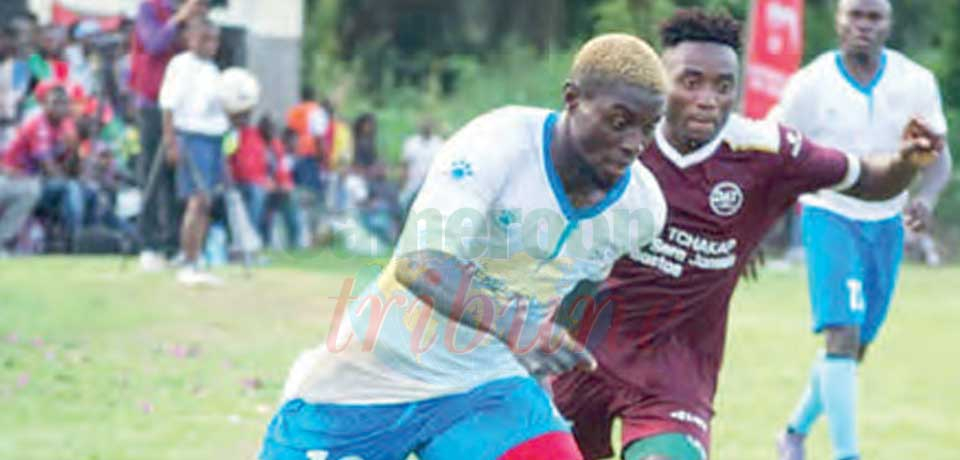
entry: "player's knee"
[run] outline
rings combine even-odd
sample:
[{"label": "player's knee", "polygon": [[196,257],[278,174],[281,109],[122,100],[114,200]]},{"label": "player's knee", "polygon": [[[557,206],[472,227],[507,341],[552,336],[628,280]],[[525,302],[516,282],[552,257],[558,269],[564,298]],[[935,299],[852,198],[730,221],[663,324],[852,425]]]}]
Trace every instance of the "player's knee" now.
[{"label": "player's knee", "polygon": [[678,433],[666,433],[635,441],[626,448],[623,454],[623,460],[707,460],[706,452],[699,442],[689,435]]},{"label": "player's knee", "polygon": [[858,360],[861,356],[861,352],[860,331],[858,327],[852,326],[844,326],[842,327],[832,327],[826,329],[826,349],[827,355],[832,357],[847,358]]}]

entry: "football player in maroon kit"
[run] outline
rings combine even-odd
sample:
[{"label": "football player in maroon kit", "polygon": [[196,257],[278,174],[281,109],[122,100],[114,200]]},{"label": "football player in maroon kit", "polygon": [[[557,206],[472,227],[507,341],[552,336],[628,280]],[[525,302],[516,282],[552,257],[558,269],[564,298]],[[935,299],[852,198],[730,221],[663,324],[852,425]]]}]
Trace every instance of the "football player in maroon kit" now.
[{"label": "football player in maroon kit", "polygon": [[670,82],[665,118],[656,131],[655,141],[640,155],[640,161],[658,177],[668,204],[667,223],[661,236],[630,259],[621,259],[596,295],[583,297],[563,313],[592,352],[600,365],[595,372],[571,372],[553,381],[556,404],[573,425],[573,431],[586,459],[612,456],[610,437],[613,418],[621,417],[625,460],[702,460],[708,457],[714,396],[723,355],[730,297],[745,266],[764,234],[801,194],[829,187],[862,199],[883,200],[897,195],[906,188],[920,167],[936,155],[933,150],[942,142],[923,121],[915,120],[905,129],[900,153],[861,159],[808,142],[798,132],[772,122],[750,121],[731,113],[738,95],[740,24],[727,15],[695,10],[680,10],[662,26],[663,59]]}]

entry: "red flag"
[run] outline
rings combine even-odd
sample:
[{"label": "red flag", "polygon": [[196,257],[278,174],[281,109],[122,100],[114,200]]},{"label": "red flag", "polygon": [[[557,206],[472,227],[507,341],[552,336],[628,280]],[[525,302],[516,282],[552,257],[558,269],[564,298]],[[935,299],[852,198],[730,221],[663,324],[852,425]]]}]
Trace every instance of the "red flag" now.
[{"label": "red flag", "polygon": [[751,9],[751,29],[746,67],[744,109],[745,115],[752,118],[763,118],[777,102],[789,77],[798,69],[802,59],[804,38],[803,27],[804,0],[754,0]]}]

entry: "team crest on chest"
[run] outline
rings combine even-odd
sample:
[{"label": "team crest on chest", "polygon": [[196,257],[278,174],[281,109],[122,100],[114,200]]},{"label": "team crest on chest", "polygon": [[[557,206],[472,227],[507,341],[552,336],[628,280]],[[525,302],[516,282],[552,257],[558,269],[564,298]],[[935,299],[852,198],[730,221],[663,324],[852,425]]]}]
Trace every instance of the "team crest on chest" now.
[{"label": "team crest on chest", "polygon": [[743,204],[744,198],[743,192],[738,184],[728,181],[723,181],[714,186],[710,194],[709,199],[711,210],[716,214],[723,217],[727,217],[732,216],[740,210]]}]

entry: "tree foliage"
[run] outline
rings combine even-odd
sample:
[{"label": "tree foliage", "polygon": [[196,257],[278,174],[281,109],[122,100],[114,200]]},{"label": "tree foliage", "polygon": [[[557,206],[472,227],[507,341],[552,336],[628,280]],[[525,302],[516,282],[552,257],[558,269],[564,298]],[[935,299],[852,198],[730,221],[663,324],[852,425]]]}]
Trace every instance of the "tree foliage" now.
[{"label": "tree foliage", "polygon": [[[304,76],[321,90],[359,110],[377,109],[387,119],[382,125],[389,135],[397,136],[414,125],[410,114],[420,111],[443,113],[453,125],[502,101],[549,104],[564,71],[570,51],[592,34],[616,31],[634,33],[656,43],[657,25],[679,7],[699,6],[724,9],[743,21],[749,14],[750,0],[306,0],[308,16],[304,50]],[[936,72],[951,121],[953,151],[960,151],[960,0],[898,0],[894,3],[895,22],[890,44]],[[838,0],[806,0],[805,25],[805,61],[836,46],[834,11]],[[960,220],[960,187],[955,187],[945,198],[946,215]]]}]

